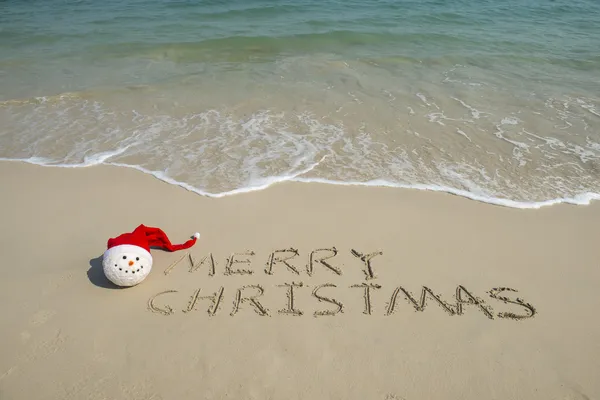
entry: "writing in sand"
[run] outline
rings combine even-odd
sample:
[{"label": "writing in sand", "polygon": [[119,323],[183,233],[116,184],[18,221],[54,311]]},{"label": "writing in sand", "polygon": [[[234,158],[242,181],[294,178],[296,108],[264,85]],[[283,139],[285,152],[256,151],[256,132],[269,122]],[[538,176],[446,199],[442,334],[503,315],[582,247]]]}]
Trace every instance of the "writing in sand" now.
[{"label": "writing in sand", "polygon": [[[384,316],[390,316],[403,306],[408,306],[418,312],[426,311],[429,299],[449,315],[463,315],[468,308],[492,320],[496,318],[518,320],[533,318],[537,309],[516,295],[519,291],[508,287],[495,287],[486,291],[490,301],[500,306],[510,305],[510,310],[496,311],[483,299],[462,285],[455,286],[453,303],[445,301],[429,287],[422,286],[417,296],[401,285],[385,288],[378,283],[374,258],[383,255],[383,251],[363,252],[353,249],[349,251],[363,272],[365,280],[348,286],[329,282],[312,285],[310,281],[317,268],[327,269],[333,278],[342,276],[343,271],[333,260],[339,253],[336,247],[312,250],[307,256],[304,272],[299,268],[300,254],[297,249],[292,248],[273,251],[266,257],[267,261],[262,276],[272,275],[279,269],[295,277],[294,281],[276,285],[271,290],[277,290],[281,302],[275,314],[265,302],[265,286],[255,282],[226,290],[223,286],[208,294],[201,287],[185,294],[185,299],[173,297],[181,291],[173,289],[165,290],[155,294],[148,299],[148,309],[152,312],[167,316],[176,313],[172,305],[179,301],[182,313],[188,314],[204,304],[208,317],[227,312],[233,317],[245,309],[251,309],[258,315],[263,317],[275,315],[298,316],[309,314],[315,317],[333,317],[347,311],[343,300],[347,295],[362,296],[362,314],[374,315],[373,293],[386,293],[387,300],[381,312]],[[256,256],[254,250],[241,253],[234,253],[225,259],[224,276],[243,275],[254,278],[259,274],[251,268],[252,259]],[[205,265],[209,277],[215,277],[217,263],[211,252],[197,261],[189,252],[165,269],[164,274],[168,275],[186,259],[188,266],[188,272],[193,273]],[[297,301],[299,291],[309,291],[313,309],[307,311],[308,304],[300,306]],[[224,311],[228,291],[233,302],[228,311]]]}]

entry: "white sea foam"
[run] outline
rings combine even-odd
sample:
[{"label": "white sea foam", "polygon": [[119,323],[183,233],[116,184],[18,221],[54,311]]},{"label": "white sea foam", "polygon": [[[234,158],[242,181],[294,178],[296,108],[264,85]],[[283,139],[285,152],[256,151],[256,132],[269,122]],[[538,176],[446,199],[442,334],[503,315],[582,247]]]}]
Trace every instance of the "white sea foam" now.
[{"label": "white sea foam", "polygon": [[590,113],[598,117],[600,117],[600,111],[596,109],[594,105],[589,103],[588,103],[582,99],[576,99],[576,100],[579,105]]},{"label": "white sea foam", "polygon": [[470,141],[468,142],[472,142],[472,141],[468,135],[463,131],[462,130],[457,128],[457,133],[463,136],[467,139]]},{"label": "white sea foam", "polygon": [[434,112],[436,113],[431,113],[427,114],[427,115],[429,122],[433,122],[443,126],[445,126],[445,125],[442,121],[443,119],[447,119],[446,118],[443,112]]},{"label": "white sea foam", "polygon": [[517,125],[519,121],[518,120],[517,118],[513,117],[506,117],[501,120],[501,124],[504,125]]},{"label": "white sea foam", "polygon": [[416,96],[424,103],[429,106],[431,105],[427,100],[425,96],[424,95],[420,93],[416,93]]},{"label": "white sea foam", "polygon": [[293,174],[277,176],[267,178],[263,178],[255,182],[248,186],[228,191],[217,193],[211,193],[194,187],[187,183],[178,181],[170,177],[164,171],[152,171],[137,165],[132,165],[117,163],[107,163],[107,165],[130,168],[134,169],[153,176],[160,180],[173,185],[179,186],[187,190],[203,196],[215,198],[220,198],[233,195],[263,190],[275,184],[289,181],[293,181],[299,176],[309,172],[315,168],[318,164],[324,160],[327,156],[325,156],[318,162],[313,164],[302,170],[297,171]]},{"label": "white sea foam", "polygon": [[475,108],[467,104],[462,100],[458,98],[454,97],[451,98],[453,99],[460,103],[463,107],[467,108],[470,112],[472,117],[475,119],[479,119],[482,113],[483,114],[488,114],[482,112]]},{"label": "white sea foam", "polygon": [[83,165],[88,166],[99,165],[105,163],[109,159],[122,154],[133,145],[128,145],[117,149],[113,151],[108,151],[95,154],[89,156],[85,156],[84,159]]},{"label": "white sea foam", "polygon": [[[369,94],[355,85],[331,97],[334,101],[332,108],[300,105],[294,101],[272,108],[271,104],[243,102],[230,109],[180,108],[168,111],[138,107],[125,110],[96,101],[82,100],[82,96],[56,96],[33,101],[5,102],[0,110],[2,119],[10,121],[0,130],[0,154],[8,159],[13,154],[22,161],[45,166],[72,168],[102,165],[131,168],[204,196],[220,197],[262,190],[280,182],[318,182],[338,185],[379,186],[445,192],[483,202],[517,208],[537,208],[558,203],[585,204],[597,198],[594,172],[600,159],[600,145],[594,131],[582,134],[586,121],[594,128],[593,117],[583,106],[595,107],[593,101],[558,100],[538,101],[539,110],[546,108],[547,115],[511,108],[499,110],[497,116],[479,110],[496,110],[487,100],[480,103],[470,93],[467,102],[427,87],[415,95],[413,90],[394,91],[394,105],[389,102],[390,94],[378,89]],[[561,120],[560,126],[569,128],[563,133],[552,129],[553,120]],[[402,118],[399,113],[407,112],[415,118]],[[464,139],[474,144],[467,147]],[[373,99],[375,92],[382,97]]]},{"label": "white sea foam", "polygon": [[427,100],[426,96],[421,93],[416,93],[415,95],[426,105],[430,107],[430,106],[434,106],[438,111],[440,109],[438,105],[435,103],[431,103]]},{"label": "white sea foam", "polygon": [[[487,195],[440,185],[406,184],[391,182],[384,180],[371,180],[362,182],[354,181],[341,181],[318,178],[305,178],[301,176],[315,168],[320,163],[316,163],[294,174],[265,178],[259,183],[229,191],[217,193],[211,193],[197,188],[187,183],[178,181],[170,177],[162,171],[151,171],[140,166],[109,162],[103,164],[114,166],[134,169],[153,176],[158,179],[167,183],[181,187],[187,190],[200,195],[213,198],[219,198],[262,190],[266,189],[276,184],[286,182],[313,183],[349,186],[382,187],[404,189],[408,189],[446,193],[489,204],[520,209],[538,209],[558,204],[587,205],[596,200],[600,200],[600,193],[588,192],[578,194],[572,197],[559,198],[535,202],[517,201],[509,199],[493,197]],[[50,160],[37,157],[21,159],[0,158],[0,161],[21,162],[47,167],[76,168],[93,166],[89,164],[57,164],[49,163]]]}]

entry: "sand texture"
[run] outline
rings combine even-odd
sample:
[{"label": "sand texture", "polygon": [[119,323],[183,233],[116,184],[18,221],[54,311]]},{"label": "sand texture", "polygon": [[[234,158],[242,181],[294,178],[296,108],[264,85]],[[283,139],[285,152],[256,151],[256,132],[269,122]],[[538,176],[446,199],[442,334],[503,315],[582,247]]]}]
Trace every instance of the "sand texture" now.
[{"label": "sand texture", "polygon": [[[54,400],[81,399],[281,399],[442,400],[455,399],[600,399],[600,295],[600,203],[587,206],[560,205],[534,210],[519,210],[484,204],[450,195],[407,190],[307,184],[283,184],[258,192],[216,199],[205,198],[133,170],[108,166],[73,169],[47,168],[4,161],[0,165],[0,249],[2,254],[0,288],[0,399]],[[148,278],[135,288],[117,289],[106,280],[100,266],[107,239],[132,230],[141,223],[162,228],[177,243],[199,230],[202,236],[191,250],[173,253],[153,249],[154,267]]]}]

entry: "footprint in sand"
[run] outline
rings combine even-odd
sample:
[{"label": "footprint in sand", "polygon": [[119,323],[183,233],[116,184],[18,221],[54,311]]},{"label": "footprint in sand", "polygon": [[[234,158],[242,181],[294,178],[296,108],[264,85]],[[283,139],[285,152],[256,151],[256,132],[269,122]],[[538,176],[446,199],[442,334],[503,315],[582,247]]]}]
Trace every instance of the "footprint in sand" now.
[{"label": "footprint in sand", "polygon": [[405,398],[394,394],[387,394],[384,399],[385,400],[406,400]]},{"label": "footprint in sand", "polygon": [[32,317],[30,321],[30,324],[35,327],[45,324],[48,321],[56,314],[56,311],[52,310],[38,310]]},{"label": "footprint in sand", "polygon": [[[30,326],[34,328],[39,327],[49,321],[56,313],[54,310],[39,310],[32,316],[29,322]],[[31,339],[32,335],[28,330],[25,330],[20,333],[20,338],[22,343],[26,343]]]},{"label": "footprint in sand", "polygon": [[20,333],[20,337],[22,342],[24,343],[28,341],[31,337],[31,335],[28,331],[24,331]]}]

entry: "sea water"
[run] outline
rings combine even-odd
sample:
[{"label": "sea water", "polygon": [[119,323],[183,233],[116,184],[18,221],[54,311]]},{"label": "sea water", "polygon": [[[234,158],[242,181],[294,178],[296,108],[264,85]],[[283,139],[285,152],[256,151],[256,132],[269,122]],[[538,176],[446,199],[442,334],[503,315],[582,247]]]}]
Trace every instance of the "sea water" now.
[{"label": "sea water", "polygon": [[279,181],[324,182],[335,184],[376,185],[446,191],[474,199],[515,207],[534,207],[561,202],[583,204],[600,197],[600,3],[596,0],[364,0],[189,0],[79,0],[0,0],[0,158],[51,166],[76,167],[104,164],[135,168],[206,196],[221,196],[266,188]]}]

